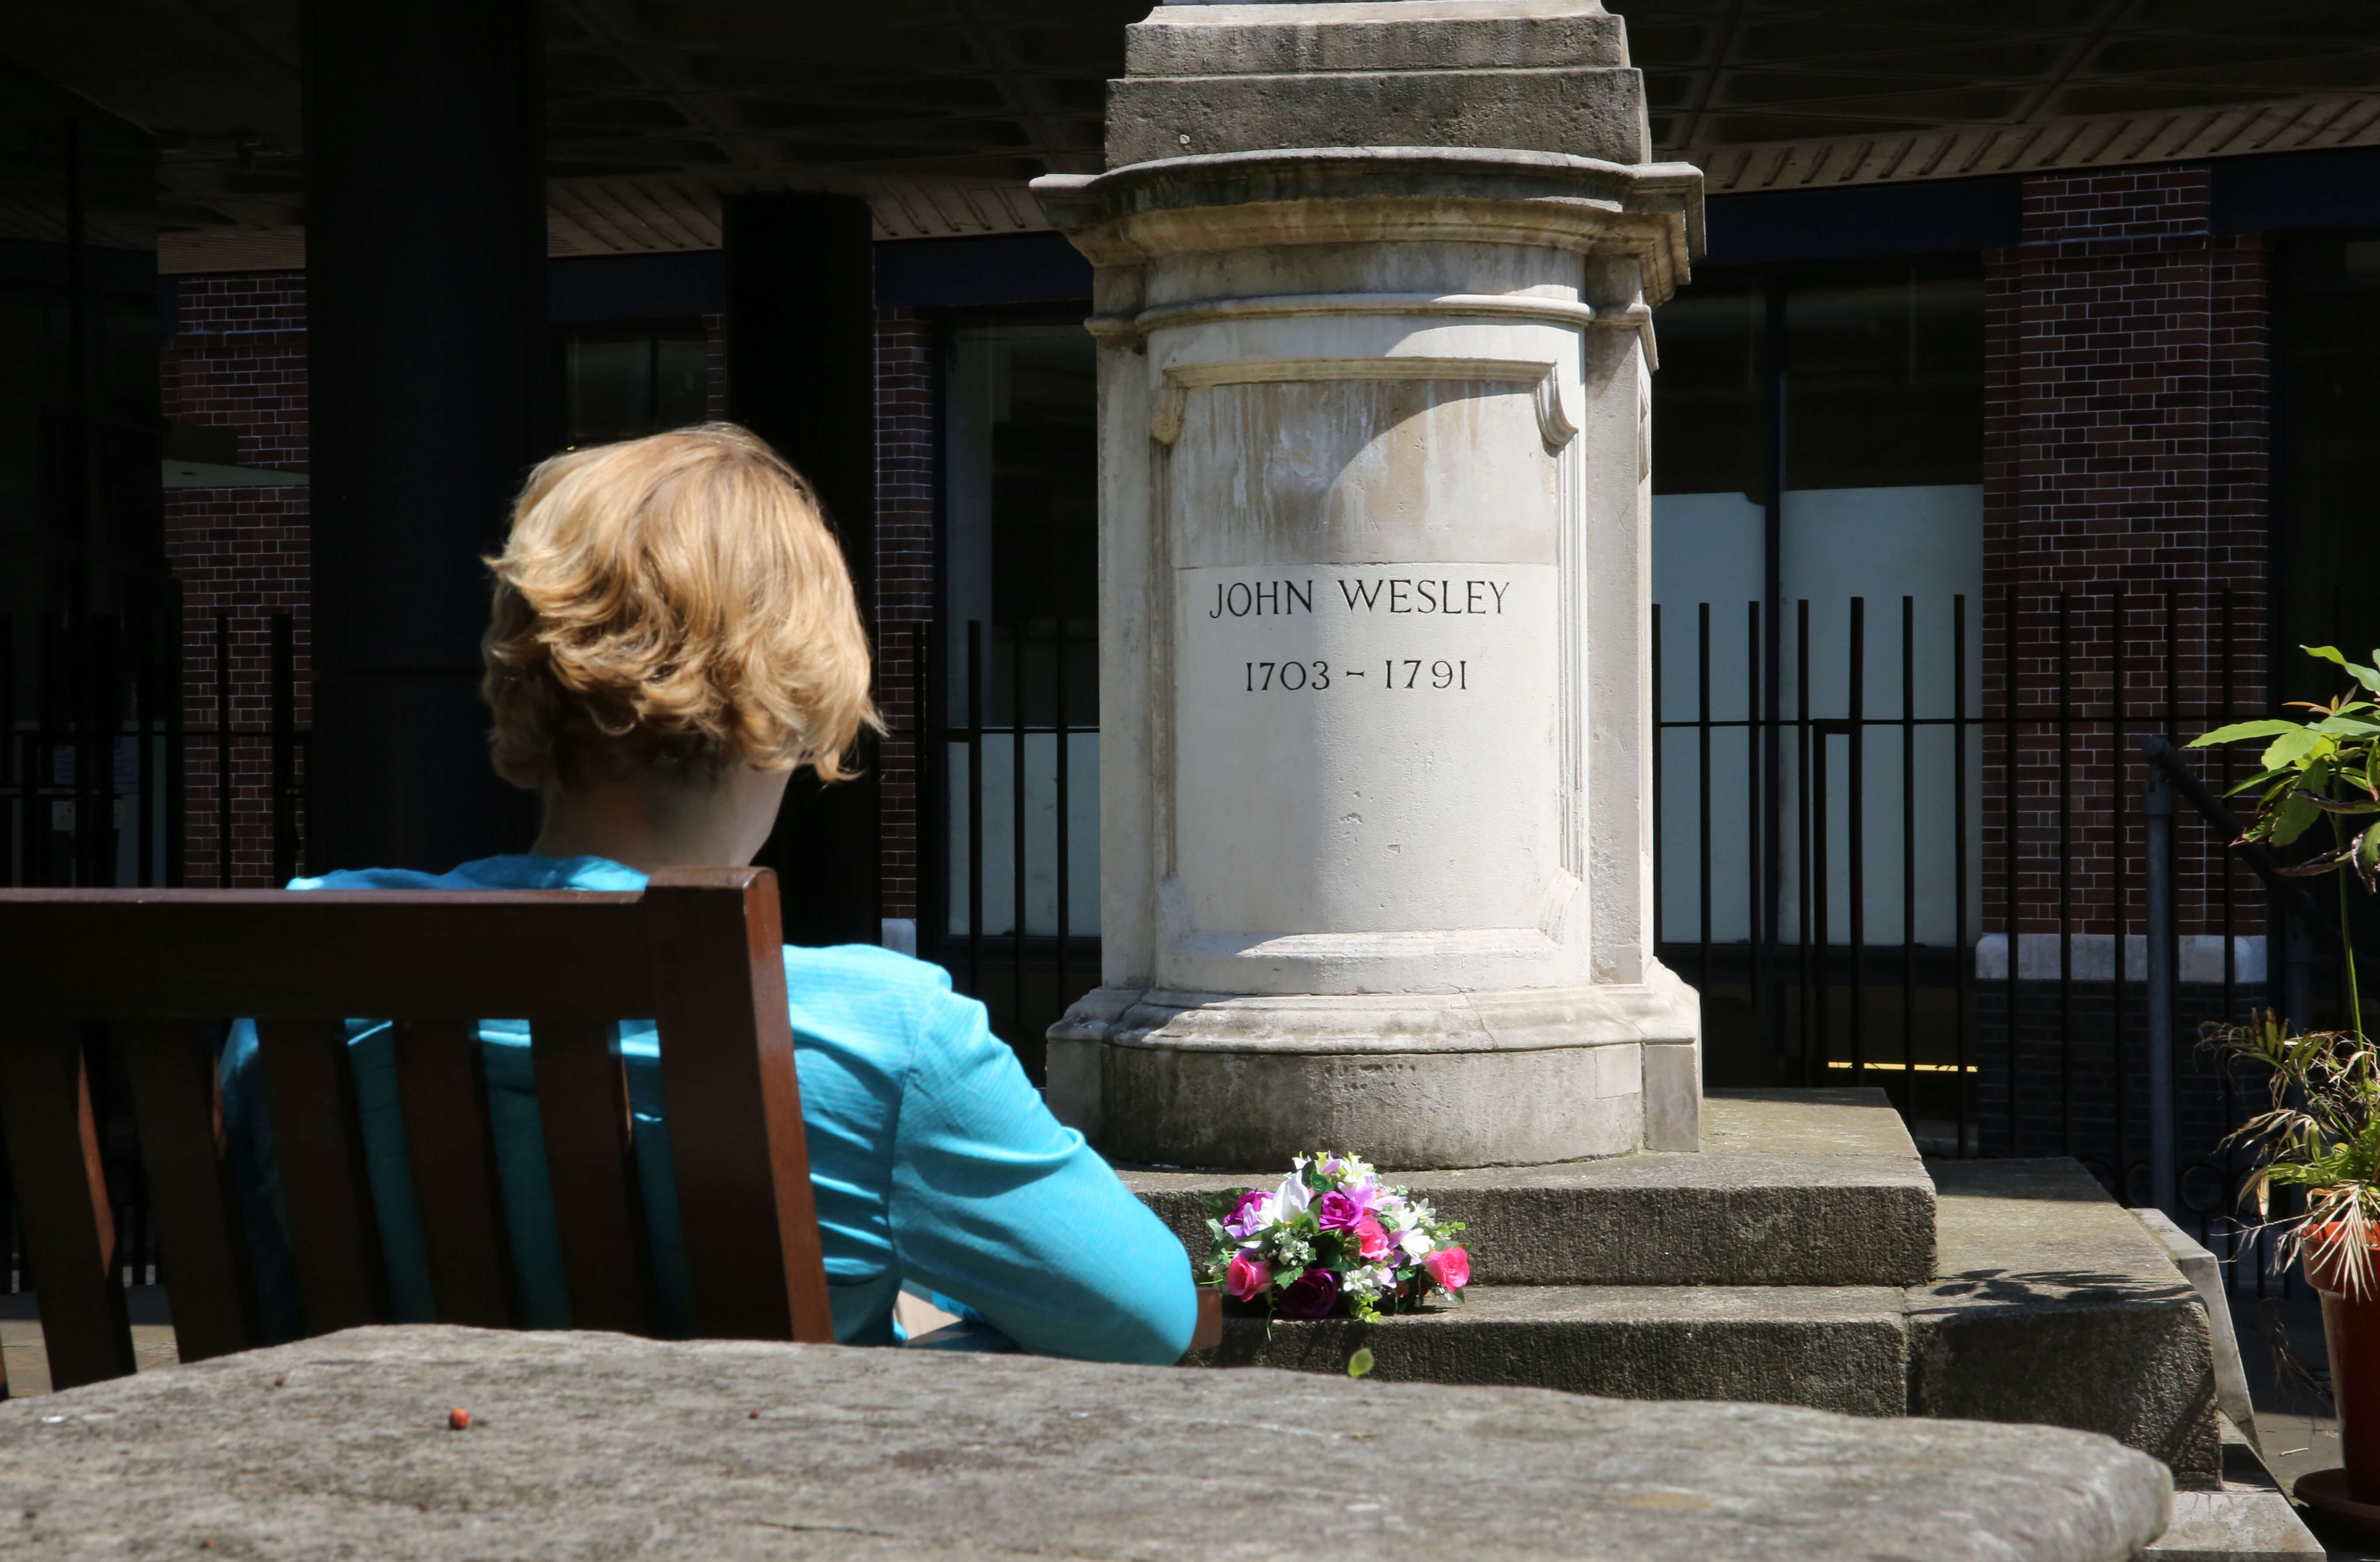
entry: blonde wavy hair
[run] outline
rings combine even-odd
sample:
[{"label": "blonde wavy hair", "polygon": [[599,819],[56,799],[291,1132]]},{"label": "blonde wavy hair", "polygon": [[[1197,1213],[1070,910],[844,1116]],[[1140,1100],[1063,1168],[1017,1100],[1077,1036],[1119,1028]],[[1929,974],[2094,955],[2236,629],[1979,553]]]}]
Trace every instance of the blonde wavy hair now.
[{"label": "blonde wavy hair", "polygon": [[771,770],[810,765],[827,781],[847,778],[846,757],[862,725],[883,730],[869,698],[869,655],[845,563],[809,485],[762,441],[735,425],[714,423],[557,455],[536,466],[516,504],[504,552],[485,561],[494,575],[492,617],[483,639],[483,695],[493,712],[492,765],[505,781],[528,790],[648,773],[679,784],[714,783],[744,762]]}]

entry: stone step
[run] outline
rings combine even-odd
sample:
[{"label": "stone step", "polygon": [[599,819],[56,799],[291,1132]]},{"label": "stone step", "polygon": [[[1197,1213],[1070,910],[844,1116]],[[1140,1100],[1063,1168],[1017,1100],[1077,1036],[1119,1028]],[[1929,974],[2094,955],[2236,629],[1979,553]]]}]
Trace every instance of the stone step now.
[{"label": "stone step", "polygon": [[[1477,1283],[1499,1286],[1910,1286],[1931,1278],[1935,1269],[1935,1187],[1905,1129],[1878,1089],[1712,1092],[1704,1100],[1704,1150],[1698,1154],[1647,1154],[1555,1166],[1405,1173],[1392,1178],[1466,1226],[1464,1240]],[[1287,1167],[1242,1175],[1121,1168],[1126,1181],[1202,1260],[1208,1243],[1203,1193],[1280,1180]]]},{"label": "stone step", "polygon": [[[1358,1346],[1372,1350],[1379,1376],[1438,1382],[1542,1386],[1625,1398],[1736,1399],[1880,1414],[2049,1424],[2104,1434],[2167,1462],[2182,1489],[2221,1489],[2213,1338],[2200,1299],[2155,1237],[2111,1200],[2075,1161],[1931,1162],[1940,1191],[1927,1183],[1926,1272],[1914,1282],[1886,1284],[1634,1283],[1513,1285],[1482,1276],[1488,1266],[1592,1268],[1591,1236],[1557,1228],[1535,1249],[1505,1220],[1530,1208],[1524,1174],[1476,1172],[1475,1285],[1463,1303],[1375,1322],[1226,1320],[1224,1339],[1199,1362],[1340,1373]],[[1840,1193],[1797,1206],[1773,1183],[1760,1227],[1717,1192],[1734,1154],[1720,1149],[1685,1175],[1678,1199],[1750,1244],[1830,1241],[1850,1250],[1900,1243],[1905,1275],[1908,1241],[1888,1226],[1876,1236],[1812,1217]],[[1668,1240],[1693,1241],[1656,1184],[1587,1179],[1564,1184],[1554,1175],[1553,1217],[1609,1234],[1616,1208],[1639,1214]],[[1758,1125],[1833,1120],[1874,1134],[1864,1093],[1826,1092],[1816,1102],[1742,1096],[1711,1102],[1721,1144]],[[1807,1258],[1769,1253],[1726,1272],[1829,1272]],[[1634,1253],[1674,1257],[1720,1250],[1644,1242]],[[1664,1168],[1694,1157],[1638,1156],[1637,1166]],[[1432,1193],[1459,1182],[1414,1176],[1409,1184]],[[1605,1274],[1648,1264],[1624,1253]]]},{"label": "stone step", "polygon": [[1373,1376],[1385,1380],[1546,1387],[1621,1399],[1761,1401],[1878,1416],[1905,1414],[1908,1350],[1901,1290],[1878,1287],[1474,1287],[1461,1304],[1362,1324],[1351,1319],[1267,1323],[1258,1317],[1227,1317],[1221,1344],[1193,1358],[1196,1364],[1342,1373],[1358,1347],[1374,1352]]},{"label": "stone step", "polygon": [[1931,1162],[1938,1186],[1938,1277],[1907,1292],[1911,1350],[1910,1414],[1984,1421],[2037,1423],[2106,1434],[2168,1463],[2184,1488],[2218,1486],[2221,1461],[2213,1332],[2200,1297],[2159,1241],[2070,1158]]}]

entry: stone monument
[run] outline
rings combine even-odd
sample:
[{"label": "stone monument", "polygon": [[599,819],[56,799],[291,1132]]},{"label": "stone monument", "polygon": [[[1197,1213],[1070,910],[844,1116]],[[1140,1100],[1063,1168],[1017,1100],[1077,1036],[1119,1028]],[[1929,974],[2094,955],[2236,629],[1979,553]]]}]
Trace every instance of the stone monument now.
[{"label": "stone monument", "polygon": [[1128,77],[1111,84],[1105,174],[1037,180],[1045,211],[1093,263],[1100,395],[1102,982],[1050,1033],[1050,1101],[1113,1158],[1191,1167],[1271,1168],[1317,1144],[1349,1148],[1397,1168],[1535,1164],[1699,1144],[1698,999],[1653,957],[1649,670],[1649,376],[1657,366],[1653,318],[1701,246],[1701,174],[1648,159],[1641,75],[1628,65],[1622,23],[1592,0],[1359,0],[1163,6],[1128,30]]}]

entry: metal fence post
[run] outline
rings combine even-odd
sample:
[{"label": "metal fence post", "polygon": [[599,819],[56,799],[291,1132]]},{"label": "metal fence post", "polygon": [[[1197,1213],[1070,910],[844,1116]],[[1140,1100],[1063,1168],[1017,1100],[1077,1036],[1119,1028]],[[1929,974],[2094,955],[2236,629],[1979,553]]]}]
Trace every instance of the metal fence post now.
[{"label": "metal fence post", "polygon": [[2152,1201],[2169,1215],[2178,1215],[2173,1060],[2175,1011],[2172,866],[2173,788],[2163,768],[2152,763],[2143,801],[2145,828],[2146,922],[2146,1010]]}]

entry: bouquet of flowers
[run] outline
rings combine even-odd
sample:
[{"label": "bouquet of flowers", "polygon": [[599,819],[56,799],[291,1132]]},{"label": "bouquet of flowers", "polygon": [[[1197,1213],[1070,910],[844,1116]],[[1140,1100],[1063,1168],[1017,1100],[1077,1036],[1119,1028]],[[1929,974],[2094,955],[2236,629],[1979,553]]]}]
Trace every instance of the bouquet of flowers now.
[{"label": "bouquet of flowers", "polygon": [[1281,1317],[1314,1320],[1338,1313],[1365,1320],[1415,1308],[1435,1290],[1455,1298],[1469,1282],[1468,1253],[1452,1241],[1463,1225],[1439,1218],[1427,1201],[1412,1197],[1404,1188],[1381,1186],[1373,1167],[1350,1155],[1319,1153],[1295,1157],[1292,1172],[1274,1190],[1241,1189],[1208,1195],[1212,1245],[1205,1277],[1237,1302]]}]

